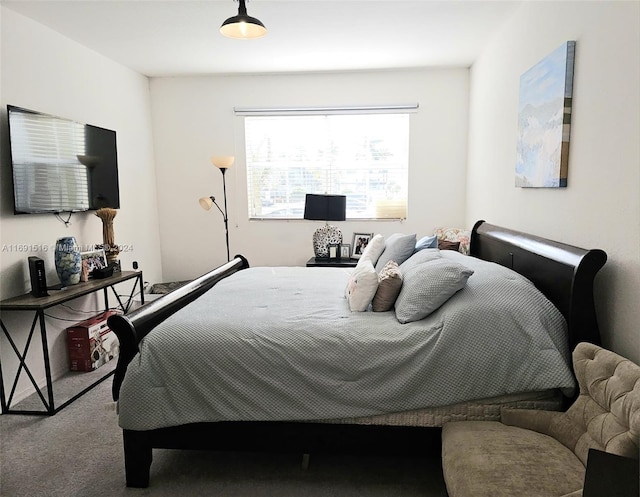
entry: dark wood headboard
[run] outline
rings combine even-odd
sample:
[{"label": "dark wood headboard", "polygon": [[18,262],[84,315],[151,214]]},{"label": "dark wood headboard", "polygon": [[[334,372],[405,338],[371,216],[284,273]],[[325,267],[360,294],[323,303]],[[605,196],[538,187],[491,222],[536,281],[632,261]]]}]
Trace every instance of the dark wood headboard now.
[{"label": "dark wood headboard", "polygon": [[487,261],[491,261],[512,269],[530,280],[563,314],[568,324],[569,344],[572,351],[578,342],[586,341],[600,345],[600,337],[593,297],[594,277],[607,261],[607,253],[598,249],[588,250],[524,233],[489,224],[481,220],[474,225],[471,236],[470,249],[471,255]]}]

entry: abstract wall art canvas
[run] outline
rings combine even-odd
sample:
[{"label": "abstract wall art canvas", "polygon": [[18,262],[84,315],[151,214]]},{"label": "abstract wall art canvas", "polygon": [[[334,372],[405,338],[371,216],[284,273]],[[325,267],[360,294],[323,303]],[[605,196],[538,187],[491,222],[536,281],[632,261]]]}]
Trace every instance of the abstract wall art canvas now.
[{"label": "abstract wall art canvas", "polygon": [[516,187],[544,187],[551,188],[567,186],[570,129],[572,101],[573,73],[575,54],[575,41],[568,41],[535,65],[521,76],[520,81],[518,117],[518,136],[515,183]]}]

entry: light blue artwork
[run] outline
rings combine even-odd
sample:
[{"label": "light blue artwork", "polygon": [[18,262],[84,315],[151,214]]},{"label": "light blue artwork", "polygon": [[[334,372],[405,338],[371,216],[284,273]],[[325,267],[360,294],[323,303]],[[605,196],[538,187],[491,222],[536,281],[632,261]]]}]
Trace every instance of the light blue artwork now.
[{"label": "light blue artwork", "polygon": [[521,76],[520,83],[518,118],[518,137],[515,185],[519,187],[567,187],[569,142],[571,118],[573,75],[575,52],[575,41],[568,41],[535,65]]}]

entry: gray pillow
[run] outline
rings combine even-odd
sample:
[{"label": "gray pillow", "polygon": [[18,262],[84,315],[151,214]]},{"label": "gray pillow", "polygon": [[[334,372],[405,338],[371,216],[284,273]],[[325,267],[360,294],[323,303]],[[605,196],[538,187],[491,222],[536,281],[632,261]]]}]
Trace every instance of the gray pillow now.
[{"label": "gray pillow", "polygon": [[416,242],[416,234],[406,235],[397,233],[389,236],[385,241],[385,249],[378,259],[375,266],[376,271],[379,273],[386,264],[388,262],[392,260],[396,262],[399,265],[406,261],[414,253]]},{"label": "gray pillow", "polygon": [[468,278],[473,274],[474,270],[455,262],[441,258],[420,264],[403,273],[403,284],[395,305],[396,317],[401,324],[421,320],[436,310],[457,292],[465,286]]},{"label": "gray pillow", "polygon": [[409,271],[413,268],[420,264],[433,260],[441,258],[440,250],[436,248],[431,249],[423,249],[419,251],[414,254],[408,259],[399,266],[403,274]]}]

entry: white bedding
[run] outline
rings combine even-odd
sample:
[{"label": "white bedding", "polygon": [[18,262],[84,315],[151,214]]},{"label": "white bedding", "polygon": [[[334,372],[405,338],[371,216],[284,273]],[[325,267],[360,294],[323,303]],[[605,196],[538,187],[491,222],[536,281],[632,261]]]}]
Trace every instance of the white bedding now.
[{"label": "white bedding", "polygon": [[445,250],[441,254],[475,270],[465,287],[430,316],[414,323],[400,324],[392,312],[350,312],[343,292],[351,270],[338,268],[260,267],[243,270],[222,281],[211,290],[161,324],[140,343],[140,353],[130,362],[119,396],[119,424],[124,429],[145,430],[190,423],[230,420],[308,420],[368,416],[444,405],[519,392],[574,387],[574,379],[568,365],[569,353],[566,341],[566,322],[554,306],[527,280],[507,268]]}]

